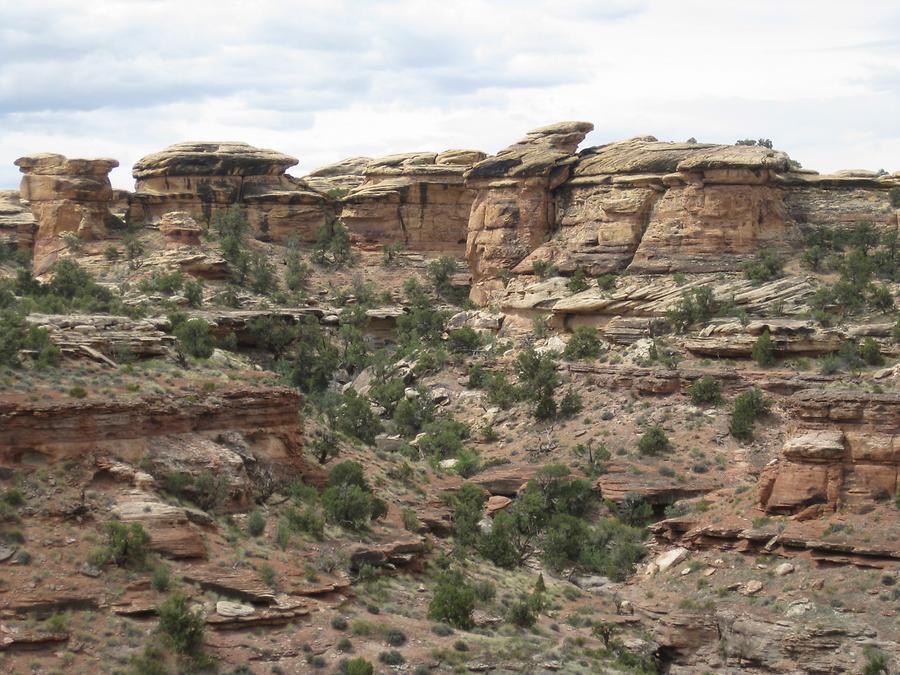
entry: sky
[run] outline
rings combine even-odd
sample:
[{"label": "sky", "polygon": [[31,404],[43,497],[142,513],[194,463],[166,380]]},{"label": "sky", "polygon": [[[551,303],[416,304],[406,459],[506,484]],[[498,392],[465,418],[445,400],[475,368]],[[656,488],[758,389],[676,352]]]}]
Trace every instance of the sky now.
[{"label": "sky", "polygon": [[593,0],[24,0],[0,0],[0,188],[18,187],[17,156],[53,151],[72,157],[115,157],[121,165],[111,173],[114,186],[133,189],[130,167],[143,156],[180,141],[243,141],[298,157],[294,176],[349,156],[376,156],[411,151],[474,148],[493,153],[522,138],[527,130],[561,120],[588,120],[596,126],[582,147],[645,134],[664,139],[731,143],[740,138],[768,138],[806,167],[825,172],[845,168],[900,170],[900,3],[895,0]]}]

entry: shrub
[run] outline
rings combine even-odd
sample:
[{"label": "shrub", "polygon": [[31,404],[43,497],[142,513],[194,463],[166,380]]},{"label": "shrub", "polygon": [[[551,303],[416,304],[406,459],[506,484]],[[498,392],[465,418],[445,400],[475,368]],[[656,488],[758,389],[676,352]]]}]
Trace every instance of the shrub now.
[{"label": "shrub", "polygon": [[391,650],[387,651],[384,651],[379,654],[379,661],[387,665],[400,665],[405,663],[405,659],[399,651],[395,650]]},{"label": "shrub", "polygon": [[648,455],[655,455],[660,454],[671,449],[671,444],[665,432],[661,426],[655,425],[646,431],[639,440],[638,444],[638,448],[641,454]]},{"label": "shrub", "polygon": [[586,290],[588,287],[587,275],[584,269],[578,266],[566,282],[566,286],[569,291],[573,293],[577,293]]},{"label": "shrub", "polygon": [[704,286],[683,291],[681,299],[666,315],[666,320],[676,332],[683,332],[693,325],[699,323],[706,322],[714,316],[717,310],[717,306],[712,293],[712,289]]},{"label": "shrub", "polygon": [[327,488],[322,495],[322,502],[327,518],[332,522],[351,529],[364,529],[373,515],[373,505],[374,499],[368,492],[357,485],[343,484]]},{"label": "shrub", "polygon": [[563,357],[570,360],[594,359],[598,357],[601,351],[601,342],[594,328],[587,326],[581,326],[576,328],[569,340],[563,353]]},{"label": "shrub", "polygon": [[746,278],[752,281],[760,283],[772,280],[781,276],[783,272],[783,259],[775,252],[768,250],[764,250],[756,254],[753,260],[746,262],[743,267],[743,271]]},{"label": "shrub", "polygon": [[706,404],[717,405],[722,403],[721,387],[720,383],[717,379],[710,375],[705,375],[700,379],[693,383],[687,390],[692,402],[696,405]]},{"label": "shrub", "polygon": [[20,365],[19,353],[22,349],[36,352],[35,364],[41,367],[58,365],[62,358],[62,354],[58,347],[50,342],[49,333],[44,329],[36,326],[29,325],[23,314],[12,310],[1,310],[0,315],[0,366],[4,365],[14,367]]},{"label": "shrub", "polygon": [[523,598],[516,601],[511,604],[507,612],[506,617],[507,622],[520,627],[529,628],[533,627],[537,620],[537,616],[528,600]]},{"label": "shrub", "polygon": [[175,330],[175,334],[180,344],[185,351],[192,356],[204,359],[209,358],[212,354],[215,346],[213,338],[209,333],[209,325],[204,319],[190,319],[180,324]]},{"label": "shrub", "polygon": [[340,671],[345,675],[373,675],[374,671],[374,665],[361,657],[357,657],[346,662]]},{"label": "shrub", "polygon": [[533,261],[532,266],[533,274],[541,279],[545,279],[556,274],[557,271],[555,267],[547,260],[538,259]]},{"label": "shrub", "polygon": [[418,519],[415,511],[410,508],[404,508],[401,513],[401,518],[405,529],[412,532],[418,531],[419,527]]},{"label": "shrub", "polygon": [[343,401],[338,411],[337,426],[339,430],[360,440],[369,445],[373,444],[378,433],[382,432],[382,425],[380,421],[371,410],[368,400],[351,388],[344,394]]},{"label": "shrub", "polygon": [[331,621],[331,626],[336,630],[344,631],[348,628],[348,623],[344,617],[336,616]]},{"label": "shrub", "polygon": [[428,613],[428,618],[437,621],[441,621],[460,629],[468,630],[473,627],[472,615],[475,603],[475,593],[473,588],[467,584],[461,573],[457,571],[447,571],[439,579],[432,599],[429,604]]},{"label": "shrub", "polygon": [[185,297],[189,306],[193,308],[198,308],[202,305],[203,299],[203,285],[201,281],[192,279],[184,282],[183,290]]},{"label": "shrub", "polygon": [[403,400],[406,386],[403,380],[399,378],[393,378],[386,381],[377,381],[369,388],[368,397],[375,403],[385,409],[388,415],[393,415],[399,403]]},{"label": "shrub", "polygon": [[487,398],[490,403],[499,407],[505,410],[511,407],[513,403],[521,399],[522,393],[520,389],[511,383],[503,373],[495,373],[486,376],[486,386]]},{"label": "shrub", "polygon": [[292,384],[306,393],[321,392],[327,388],[335,371],[339,364],[339,354],[337,349],[328,338],[315,317],[305,316],[296,326],[296,339],[292,341],[292,347],[290,353],[276,365],[278,370],[284,374]]},{"label": "shrub", "polygon": [[884,359],[881,353],[880,347],[877,341],[871,337],[866,337],[859,349],[859,355],[865,363],[871,366],[879,366],[884,364]]},{"label": "shrub", "polygon": [[459,456],[464,449],[463,441],[469,438],[470,432],[468,426],[460,422],[449,419],[438,419],[426,424],[423,428],[424,435],[418,439],[418,447],[424,456],[437,460],[442,460]]},{"label": "shrub", "polygon": [[484,489],[473,483],[465,482],[450,500],[450,505],[453,510],[453,521],[454,535],[457,543],[462,546],[469,546],[474,544],[478,535],[478,523],[482,518],[486,495]]},{"label": "shrub", "polygon": [[892,207],[896,209],[900,209],[900,187],[892,187],[889,192],[889,199]]},{"label": "shrub", "polygon": [[188,609],[188,599],[184,594],[176,593],[171,595],[159,605],[159,629],[163,632],[174,649],[182,653],[197,653],[202,645],[205,624],[202,616]]},{"label": "shrub", "polygon": [[602,291],[608,291],[615,288],[617,280],[617,276],[614,274],[604,274],[596,278],[598,288]]},{"label": "shrub", "polygon": [[155,590],[161,592],[167,591],[170,585],[170,574],[169,569],[164,565],[160,564],[154,567],[151,579],[151,587]]},{"label": "shrub", "polygon": [[254,537],[259,537],[264,533],[266,525],[265,518],[261,512],[257,510],[253,510],[250,514],[247,520],[247,529],[249,534]]},{"label": "shrub", "polygon": [[758,365],[762,367],[767,367],[773,364],[775,360],[775,348],[774,343],[770,336],[769,332],[766,328],[758,338],[754,345],[751,355]]},{"label": "shrub", "polygon": [[134,523],[127,525],[118,521],[111,521],[106,524],[104,531],[106,539],[104,547],[96,558],[96,562],[103,564],[110,563],[120,566],[142,567],[145,563],[149,552],[150,537],[139,523]]},{"label": "shrub", "polygon": [[864,649],[864,654],[866,661],[862,670],[863,675],[887,675],[890,671],[888,665],[887,657],[880,650],[868,644]]},{"label": "shrub", "polygon": [[480,335],[471,327],[465,326],[460,328],[452,330],[448,332],[448,340],[450,351],[456,353],[470,354],[475,352],[481,343]]},{"label": "shrub", "polygon": [[572,417],[582,410],[582,401],[581,397],[574,389],[570,388],[566,392],[561,401],[559,407],[559,414],[564,418],[568,418]]},{"label": "shrub", "polygon": [[352,252],[350,248],[350,235],[344,222],[337,217],[321,226],[316,232],[316,242],[313,247],[312,257],[314,262],[320,265],[342,265],[351,261],[352,257]]},{"label": "shrub", "polygon": [[739,395],[735,399],[733,408],[729,423],[729,430],[732,436],[739,440],[746,441],[752,440],[753,434],[753,424],[756,419],[767,414],[770,409],[771,402],[764,398],[760,390],[754,388]]},{"label": "shrub", "polygon": [[393,628],[387,630],[385,634],[385,639],[388,644],[393,647],[399,647],[403,645],[407,642],[407,637],[403,631],[399,629]]},{"label": "shrub", "polygon": [[456,260],[449,256],[442,256],[438,259],[430,262],[426,268],[426,273],[437,294],[447,301],[453,304],[459,304],[464,301],[467,292],[465,288],[458,288],[453,285],[452,280],[452,275],[458,270],[458,264]]}]

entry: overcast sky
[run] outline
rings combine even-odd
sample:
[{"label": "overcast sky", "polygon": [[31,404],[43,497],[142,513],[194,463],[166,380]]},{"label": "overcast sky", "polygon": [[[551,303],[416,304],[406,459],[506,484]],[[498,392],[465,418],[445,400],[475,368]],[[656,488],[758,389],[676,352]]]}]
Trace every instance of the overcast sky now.
[{"label": "overcast sky", "polygon": [[115,186],[131,188],[130,166],[144,155],[183,140],[239,140],[299,157],[295,175],[349,156],[464,147],[494,152],[521,138],[528,129],[564,119],[590,120],[596,125],[585,146],[648,133],[661,139],[727,142],[746,137],[768,137],[806,167],[826,171],[844,168],[900,170],[900,2],[896,0],[757,0],[741,2],[718,0],[249,0],[0,0],[0,187],[16,187],[20,178],[13,159],[28,153],[53,152],[82,157],[115,156],[122,165],[112,173]]}]

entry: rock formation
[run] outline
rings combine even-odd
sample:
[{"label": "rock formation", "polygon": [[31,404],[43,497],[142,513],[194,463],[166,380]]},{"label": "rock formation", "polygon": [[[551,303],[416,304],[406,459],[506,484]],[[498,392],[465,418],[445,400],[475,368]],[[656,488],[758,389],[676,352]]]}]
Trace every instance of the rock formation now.
[{"label": "rock formation", "polygon": [[141,159],[134,165],[133,172],[136,184],[129,211],[130,222],[152,223],[160,221],[167,212],[180,211],[188,212],[198,221],[210,223],[216,215],[232,207],[240,208],[259,238],[280,241],[295,237],[308,241],[314,239],[316,231],[330,218],[329,201],[324,195],[312,189],[304,181],[285,174],[286,169],[298,163],[296,158],[271,150],[259,149],[244,143],[189,142],[177,144]]},{"label": "rock formation", "polygon": [[201,229],[189,214],[175,211],[164,214],[159,223],[159,229],[166,239],[166,248],[192,247],[200,246]]},{"label": "rock formation", "polygon": [[65,245],[60,235],[71,232],[83,240],[101,239],[106,236],[108,226],[119,222],[110,211],[114,197],[108,174],[119,162],[113,159],[70,159],[58,154],[38,154],[17,159],[15,163],[24,175],[20,187],[20,198],[29,202],[38,226],[33,243],[34,253],[33,272],[40,275],[50,269]]},{"label": "rock formation", "polygon": [[336,196],[341,196],[347,192],[360,186],[365,181],[365,171],[372,159],[368,157],[353,157],[315,169],[302,178],[308,185],[319,192]]},{"label": "rock formation", "polygon": [[18,191],[10,190],[0,190],[0,242],[13,248],[30,249],[33,244],[33,240],[36,224],[34,217],[28,205],[21,202]]},{"label": "rock formation", "polygon": [[762,146],[661,142],[652,137],[640,137],[574,152],[592,126],[587,123],[562,123],[531,132],[523,141],[477,164],[466,175],[467,184],[478,192],[470,217],[467,254],[474,278],[472,299],[483,304],[500,286],[497,276],[532,273],[538,260],[566,275],[581,267],[591,276],[627,270],[632,273],[703,272],[735,271],[762,247],[772,250],[786,249],[798,240],[802,227],[809,224],[851,224],[867,219],[882,228],[898,227],[898,212],[889,199],[889,190],[900,185],[899,178],[860,171],[827,176],[799,170],[785,153]]},{"label": "rock formation", "polygon": [[365,181],[344,197],[341,217],[353,235],[363,243],[399,243],[412,250],[463,254],[474,192],[465,186],[462,175],[472,164],[483,159],[486,154],[472,150],[450,150],[439,154],[426,152],[395,155],[372,161],[365,167]]},{"label": "rock formation", "polygon": [[555,226],[556,210],[552,192],[569,177],[576,147],[594,127],[589,122],[564,122],[529,132],[525,139],[501,152],[476,164],[465,175],[466,186],[476,191],[468,226],[466,254],[476,284],[472,291],[475,302],[484,301],[488,290],[500,288],[500,283],[496,278],[501,271],[511,269],[544,242]]},{"label": "rock formation", "polygon": [[900,397],[896,394],[870,394],[846,391],[808,390],[792,396],[789,405],[797,424],[794,432],[785,443],[781,457],[775,459],[766,466],[759,480],[759,503],[762,508],[774,513],[793,513],[810,507],[834,510],[840,506],[852,507],[897,495],[900,459]]}]

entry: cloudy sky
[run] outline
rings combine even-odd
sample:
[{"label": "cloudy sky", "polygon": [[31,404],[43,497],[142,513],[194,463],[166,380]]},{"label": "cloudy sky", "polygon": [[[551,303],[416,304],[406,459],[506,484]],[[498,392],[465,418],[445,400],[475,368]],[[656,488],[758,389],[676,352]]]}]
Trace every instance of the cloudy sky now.
[{"label": "cloudy sky", "polygon": [[900,3],[895,0],[755,0],[746,3],[717,0],[153,0],[0,0],[0,187],[17,187],[19,174],[12,160],[24,154],[48,151],[83,157],[112,156],[122,164],[112,175],[115,186],[131,188],[130,166],[141,156],[183,140],[239,140],[293,154],[300,159],[295,175],[348,156],[467,147],[493,152],[519,139],[528,129],[563,119],[587,119],[596,125],[586,145],[648,133],[661,139],[730,142],[746,137],[768,137],[807,167],[825,171],[843,168],[900,169]]}]

